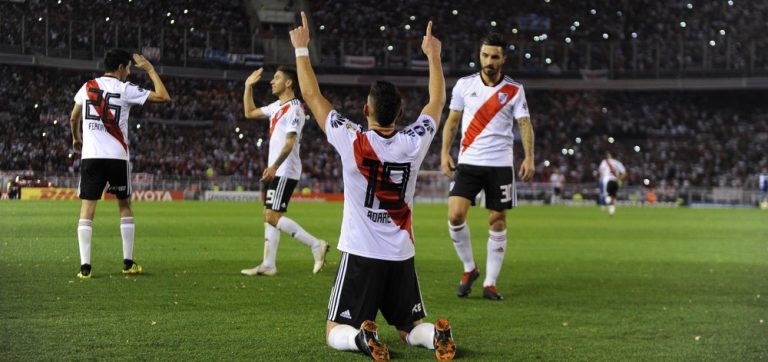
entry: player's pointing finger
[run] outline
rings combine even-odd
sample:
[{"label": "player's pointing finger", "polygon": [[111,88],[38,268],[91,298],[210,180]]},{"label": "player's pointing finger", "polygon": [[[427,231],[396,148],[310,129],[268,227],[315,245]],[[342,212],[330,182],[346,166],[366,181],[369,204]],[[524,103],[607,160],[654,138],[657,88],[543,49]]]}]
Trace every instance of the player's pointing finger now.
[{"label": "player's pointing finger", "polygon": [[308,23],[307,18],[305,12],[302,11],[301,14],[302,22],[302,26],[306,29],[308,29]]},{"label": "player's pointing finger", "polygon": [[431,36],[432,32],[432,21],[429,21],[427,26],[426,35],[427,37]]}]

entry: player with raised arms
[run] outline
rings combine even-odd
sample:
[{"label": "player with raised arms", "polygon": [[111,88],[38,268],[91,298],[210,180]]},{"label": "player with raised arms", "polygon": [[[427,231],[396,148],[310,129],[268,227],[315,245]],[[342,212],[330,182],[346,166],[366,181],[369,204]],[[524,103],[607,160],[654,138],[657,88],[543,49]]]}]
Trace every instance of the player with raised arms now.
[{"label": "player with raised arms", "polygon": [[338,248],[343,253],[328,305],[326,336],[327,344],[337,350],[361,351],[376,360],[389,360],[389,349],[378,337],[378,328],[374,320],[379,310],[390,325],[394,326],[406,344],[434,349],[437,359],[453,359],[455,351],[449,320],[441,319],[434,324],[422,321],[426,314],[414,265],[415,241],[412,226],[412,210],[417,173],[438,128],[446,97],[440,56],[441,42],[432,35],[432,22],[428,24],[421,46],[429,61],[429,100],[417,120],[398,132],[394,124],[402,116],[401,97],[396,87],[388,82],[374,81],[362,112],[367,118],[368,131],[340,115],[321,93],[309,57],[309,30],[306,15],[302,12],[302,25],[290,32],[291,41],[295,49],[300,87],[305,101],[328,140],[341,157],[343,168],[344,197],[343,216]]},{"label": "player with raised arms", "polygon": [[256,70],[246,79],[243,100],[245,118],[269,121],[269,144],[268,167],[264,169],[260,180],[263,184],[262,191],[264,202],[264,247],[262,263],[253,268],[240,270],[242,274],[272,276],[276,274],[276,255],[280,239],[280,231],[287,233],[311,249],[314,258],[313,273],[316,274],[322,269],[329,246],[325,241],[318,239],[304,229],[295,221],[285,216],[291,197],[301,175],[302,167],[300,156],[300,147],[301,133],[305,123],[305,113],[301,102],[298,98],[298,81],[295,69],[282,65],[276,71],[270,83],[272,94],[279,99],[267,106],[256,108],[253,98],[253,85],[259,81],[263,72],[263,68]]},{"label": "player with raised arms", "polygon": [[[81,200],[80,216],[77,230],[81,263],[79,278],[87,279],[91,277],[91,255],[92,225],[97,203],[102,197],[105,188],[108,184],[107,192],[116,194],[120,217],[120,226],[123,248],[123,274],[129,275],[142,273],[143,268],[134,262],[133,253],[135,226],[130,200],[132,189],[129,156],[128,123],[131,107],[149,102],[168,103],[171,98],[158,74],[150,62],[139,54],[132,54],[120,49],[111,49],[105,54],[104,63],[106,70],[103,76],[88,81],[79,89],[74,98],[75,103],[70,118],[70,125],[72,129],[73,147],[76,153],[81,153],[80,176],[78,195]],[[145,71],[153,83],[154,91],[147,90],[125,80],[131,72],[132,62],[138,68]]]}]

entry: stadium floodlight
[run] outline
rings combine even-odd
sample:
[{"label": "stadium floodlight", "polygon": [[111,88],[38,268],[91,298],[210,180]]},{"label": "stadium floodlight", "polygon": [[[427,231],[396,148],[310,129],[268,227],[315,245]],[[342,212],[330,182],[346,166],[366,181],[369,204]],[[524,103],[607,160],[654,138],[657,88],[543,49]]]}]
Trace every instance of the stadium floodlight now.
[{"label": "stadium floodlight", "polygon": [[515,45],[511,44],[508,47],[509,50],[513,52],[514,52],[516,48]]},{"label": "stadium floodlight", "polygon": [[404,27],[405,30],[410,30],[411,28],[410,24],[406,24]]},{"label": "stadium floodlight", "polygon": [[319,29],[322,31],[325,30],[325,25],[320,25]]},{"label": "stadium floodlight", "polygon": [[619,10],[619,11],[616,12],[617,16],[621,17],[623,16],[623,12]]},{"label": "stadium floodlight", "polygon": [[171,16],[171,12],[167,12],[166,17],[170,17]]},{"label": "stadium floodlight", "polygon": [[574,21],[573,26],[578,27],[580,26],[580,22],[578,21]]},{"label": "stadium floodlight", "polygon": [[495,21],[491,21],[490,24],[492,27],[496,27],[497,26],[497,22]]},{"label": "stadium floodlight", "polygon": [[582,140],[580,137],[576,137],[575,140],[576,143],[579,144],[583,141]]},{"label": "stadium floodlight", "polygon": [[243,134],[239,134],[238,138],[239,136],[239,139],[243,139],[244,135]]},{"label": "stadium floodlight", "polygon": [[110,20],[110,17],[106,17],[105,20],[107,22],[111,21]]},{"label": "stadium floodlight", "polygon": [[529,53],[525,53],[525,58],[527,59],[531,59],[531,54]]},{"label": "stadium floodlight", "polygon": [[545,167],[549,167],[550,166],[550,162],[549,160],[545,160],[543,164]]},{"label": "stadium floodlight", "polygon": [[410,20],[413,21],[417,18],[416,17],[412,15],[411,17],[410,15]]},{"label": "stadium floodlight", "polygon": [[596,9],[591,9],[590,12],[591,15],[596,15],[597,13]]},{"label": "stadium floodlight", "polygon": [[379,27],[379,30],[383,32],[384,31],[386,30],[386,26],[382,25]]},{"label": "stadium floodlight", "polygon": [[539,40],[539,36],[534,36],[533,38],[534,42],[538,42]]},{"label": "stadium floodlight", "polygon": [[568,151],[567,149],[563,148],[561,151],[561,152],[563,155],[567,155]]},{"label": "stadium floodlight", "polygon": [[389,51],[393,51],[394,49],[395,48],[391,45],[388,45],[386,49]]},{"label": "stadium floodlight", "polygon": [[638,36],[636,32],[632,32],[631,35],[632,38],[636,39]]},{"label": "stadium floodlight", "polygon": [[175,19],[171,19],[170,21],[170,25],[171,23],[172,25],[175,24]]},{"label": "stadium floodlight", "polygon": [[456,16],[457,14],[458,16],[458,10],[454,9],[453,11],[452,9],[452,15]]},{"label": "stadium floodlight", "polygon": [[137,124],[136,128],[139,129],[141,128],[141,125],[139,124]]},{"label": "stadium floodlight", "polygon": [[68,158],[72,158],[73,156],[72,152],[71,154],[70,152],[68,155]]},{"label": "stadium floodlight", "polygon": [[712,47],[716,46],[716,44],[715,40],[710,40],[709,43],[710,46]]},{"label": "stadium floodlight", "polygon": [[636,152],[640,152],[641,149],[640,146],[636,145],[635,147],[634,145],[634,151]]},{"label": "stadium floodlight", "polygon": [[513,34],[517,34],[518,33],[518,29],[517,28],[513,28],[512,31]]},{"label": "stadium floodlight", "polygon": [[693,4],[689,3],[685,6],[689,9],[693,9]]},{"label": "stadium floodlight", "polygon": [[256,144],[257,148],[261,148],[263,141],[263,140],[264,139],[260,138],[258,139]]},{"label": "stadium floodlight", "polygon": [[727,32],[723,29],[719,30],[720,35],[723,35],[723,37],[726,33]]},{"label": "stadium floodlight", "polygon": [[43,132],[42,135],[42,137],[46,137],[47,133],[46,135],[46,132]]},{"label": "stadium floodlight", "polygon": [[575,152],[574,149],[570,148],[569,150],[568,148],[568,155],[574,155]]},{"label": "stadium floodlight", "polygon": [[731,0],[729,0],[728,3],[729,6],[733,6],[734,2]]},{"label": "stadium floodlight", "polygon": [[646,177],[643,181],[643,183],[646,187],[647,186],[650,184],[650,180],[647,178]]},{"label": "stadium floodlight", "polygon": [[195,30],[194,26],[193,28],[192,26],[190,29],[190,32],[194,32]]},{"label": "stadium floodlight", "polygon": [[603,33],[602,35],[603,39],[607,39],[606,40],[610,37],[609,36],[607,33]]},{"label": "stadium floodlight", "polygon": [[551,58],[546,58],[545,61],[546,64],[551,64],[552,62]]},{"label": "stadium floodlight", "polygon": [[469,65],[470,68],[475,68],[476,65],[475,62],[470,62]]},{"label": "stadium floodlight", "polygon": [[612,137],[608,137],[608,142],[612,144],[614,143],[615,139]]},{"label": "stadium floodlight", "polygon": [[42,22],[43,18],[41,17],[39,17],[38,20],[38,22]]},{"label": "stadium floodlight", "polygon": [[188,14],[188,9],[184,9],[183,13],[186,14]]},{"label": "stadium floodlight", "polygon": [[34,104],[34,109],[37,109],[39,106],[39,104],[37,103]]},{"label": "stadium floodlight", "polygon": [[54,119],[53,124],[56,125],[58,124],[58,120],[56,119]]},{"label": "stadium floodlight", "polygon": [[685,21],[681,21],[680,23],[680,27],[683,28],[685,28],[687,25]]},{"label": "stadium floodlight", "polygon": [[565,40],[566,43],[569,44],[573,41],[571,39],[570,37],[566,37]]},{"label": "stadium floodlight", "polygon": [[236,127],[235,132],[238,133],[240,132],[240,128],[238,127]]}]

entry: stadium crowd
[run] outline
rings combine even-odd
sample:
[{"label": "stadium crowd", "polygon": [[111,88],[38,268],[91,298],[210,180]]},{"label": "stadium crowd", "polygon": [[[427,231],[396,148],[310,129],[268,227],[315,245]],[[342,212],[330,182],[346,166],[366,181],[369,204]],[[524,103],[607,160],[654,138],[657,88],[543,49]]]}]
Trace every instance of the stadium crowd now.
[{"label": "stadium crowd", "polygon": [[[768,157],[757,144],[768,142],[768,107],[755,105],[768,94],[754,91],[676,91],[654,92],[541,91],[528,89],[527,94],[536,133],[537,180],[545,183],[554,167],[561,169],[570,183],[595,181],[593,172],[608,147],[628,166],[631,184],[642,184],[646,178],[654,185],[679,187],[692,186],[741,186],[768,163]],[[173,98],[171,105],[148,105],[132,113],[130,136],[133,170],[168,177],[205,177],[211,174],[241,176],[256,182],[266,163],[268,132],[267,123],[244,119],[241,105],[243,81],[167,78],[166,85]],[[0,84],[0,126],[4,130],[0,139],[0,170],[30,170],[40,173],[75,173],[79,163],[72,150],[68,119],[74,93],[88,77],[99,75],[58,69],[18,66],[0,66],[0,77],[7,80]],[[307,122],[302,139],[303,181],[319,190],[335,190],[341,173],[339,161],[314,122]],[[327,86],[324,90],[338,110],[354,121],[363,122],[362,107],[367,89],[363,87]],[[427,95],[424,89],[402,88],[406,120],[415,120]],[[422,169],[438,171],[441,136],[439,132]],[[273,102],[267,82],[261,81],[254,92],[257,106]],[[134,83],[149,85],[142,75],[133,75]],[[518,143],[516,152],[521,155],[522,149]]]},{"label": "stadium crowd", "polygon": [[[508,69],[546,74],[587,69],[610,69],[615,72],[639,72],[719,69],[733,71],[768,68],[768,55],[760,51],[768,42],[762,34],[763,21],[768,15],[768,4],[761,1],[691,1],[668,2],[650,0],[571,2],[545,0],[498,7],[480,0],[456,2],[409,0],[394,3],[326,0],[310,2],[310,14],[324,59],[341,66],[343,55],[374,55],[379,67],[386,58],[390,67],[408,67],[411,59],[424,59],[418,50],[419,31],[427,20],[422,14],[429,14],[446,43],[444,61],[453,64],[456,70],[465,69],[475,58],[474,49],[478,38],[490,30],[501,32],[515,45],[509,48],[514,61],[508,62]],[[73,1],[52,1],[20,2],[0,1],[1,30],[0,49],[20,48],[22,40],[27,51],[67,57],[70,40],[76,57],[79,52],[98,59],[105,49],[116,46],[131,47],[155,47],[159,49],[157,64],[181,64],[184,50],[201,52],[207,49],[236,52],[251,52],[251,35],[268,28],[257,19],[249,19],[243,2],[236,0],[207,3],[205,12],[193,10],[188,2],[115,1],[86,3]],[[287,34],[273,34],[283,38]]]}]

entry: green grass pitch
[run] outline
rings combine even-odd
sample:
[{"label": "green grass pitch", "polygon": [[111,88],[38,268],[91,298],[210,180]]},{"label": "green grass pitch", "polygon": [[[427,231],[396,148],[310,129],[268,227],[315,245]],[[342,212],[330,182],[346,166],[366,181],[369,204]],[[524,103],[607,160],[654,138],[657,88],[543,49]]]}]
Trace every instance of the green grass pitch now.
[{"label": "green grass pitch", "polygon": [[[458,347],[457,358],[465,360],[641,361],[656,360],[768,360],[768,213],[754,209],[620,208],[612,219],[596,207],[521,207],[508,214],[509,248],[497,289],[507,298],[499,303],[482,299],[478,289],[466,299],[457,298],[454,291],[462,270],[447,234],[446,205],[418,204],[415,209],[416,263],[429,320],[450,317]],[[240,269],[254,266],[261,260],[263,241],[262,206],[255,203],[136,203],[136,258],[147,274],[128,278],[121,276],[121,248],[116,203],[100,202],[95,221],[92,257],[94,279],[77,280],[79,261],[76,233],[79,202],[0,202],[0,360],[287,360],[366,360],[362,355],[331,350],[324,342],[326,306],[340,254],[334,247],[325,270],[318,275],[311,275],[311,251],[285,234],[281,238],[276,278],[240,276]],[[288,214],[309,231],[336,244],[341,220],[341,203],[293,203]],[[381,338],[389,344],[394,359],[433,360],[431,351],[405,346],[380,316]],[[473,208],[469,217],[476,260],[484,270],[487,233],[485,210]]]}]

